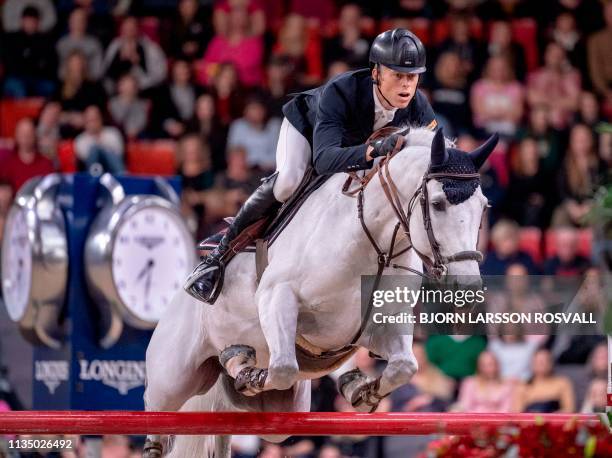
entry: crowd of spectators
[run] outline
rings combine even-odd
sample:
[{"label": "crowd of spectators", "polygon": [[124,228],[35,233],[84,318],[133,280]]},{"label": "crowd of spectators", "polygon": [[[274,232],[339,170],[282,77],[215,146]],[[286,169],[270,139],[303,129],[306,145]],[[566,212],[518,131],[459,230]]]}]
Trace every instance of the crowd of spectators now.
[{"label": "crowd of spectators", "polygon": [[[3,30],[0,39],[0,89],[3,99],[44,98],[37,117],[18,119],[12,139],[0,139],[0,230],[13,195],[28,178],[60,170],[59,143],[72,141],[78,171],[129,173],[125,156],[132,141],[171,141],[183,190],[181,208],[200,238],[221,228],[224,217],[233,215],[263,177],[275,168],[275,148],[284,105],[290,93],[311,88],[344,71],[368,66],[368,48],[378,31],[403,26],[418,34],[427,46],[427,71],[420,83],[446,133],[464,150],[471,150],[494,131],[503,139],[482,171],[482,189],[493,205],[488,215],[489,236],[480,238],[487,253],[481,273],[517,277],[536,274],[601,277],[578,242],[597,188],[611,180],[612,153],[612,0],[387,0],[381,1],[285,0],[58,0],[0,0]],[[411,382],[381,403],[381,409],[399,411],[593,412],[605,407],[606,349],[598,335],[550,339],[513,328],[494,336],[433,336],[414,346],[420,369]],[[325,439],[297,438],[287,445],[263,444],[263,456],[363,456],[385,445],[376,438],[337,437]],[[351,410],[337,393],[330,377],[313,382],[313,410]],[[544,231],[556,228],[550,241],[557,248],[541,258],[521,249],[521,231],[527,227]],[[518,285],[499,304],[513,310],[539,301]],[[254,456],[261,444],[247,438],[235,441],[235,456]],[[359,352],[356,362],[364,372],[377,370],[377,362]],[[129,443],[115,437],[107,446],[129,449]]]}]

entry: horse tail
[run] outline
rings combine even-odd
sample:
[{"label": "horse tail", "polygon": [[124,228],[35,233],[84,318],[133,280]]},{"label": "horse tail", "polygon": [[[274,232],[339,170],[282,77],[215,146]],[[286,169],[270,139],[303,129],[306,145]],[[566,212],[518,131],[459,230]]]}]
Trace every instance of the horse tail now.
[{"label": "horse tail", "polygon": [[[230,454],[231,436],[179,436],[172,437],[170,445],[170,451],[165,457],[170,458],[203,457],[225,458],[229,458]],[[198,395],[191,398],[181,407],[180,411],[194,411],[209,412],[231,410],[231,404],[224,385],[224,379],[225,375],[221,374],[214,385],[204,394]]]}]

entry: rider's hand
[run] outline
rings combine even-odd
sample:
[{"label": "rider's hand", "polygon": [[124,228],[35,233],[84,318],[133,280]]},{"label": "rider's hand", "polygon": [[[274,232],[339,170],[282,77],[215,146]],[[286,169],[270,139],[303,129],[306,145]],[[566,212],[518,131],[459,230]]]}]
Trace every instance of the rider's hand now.
[{"label": "rider's hand", "polygon": [[369,154],[371,158],[375,158],[381,156],[385,156],[391,153],[400,139],[399,147],[403,146],[405,139],[404,137],[398,134],[392,134],[384,138],[379,139],[370,144],[372,149]]}]

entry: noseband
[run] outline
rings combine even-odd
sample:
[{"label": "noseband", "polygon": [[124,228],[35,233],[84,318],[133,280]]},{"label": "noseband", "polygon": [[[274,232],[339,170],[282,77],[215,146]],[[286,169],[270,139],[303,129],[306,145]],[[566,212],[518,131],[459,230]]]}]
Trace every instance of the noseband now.
[{"label": "noseband", "polygon": [[[349,176],[342,189],[343,194],[350,196],[357,195],[359,220],[365,233],[378,255],[378,260],[380,275],[385,267],[391,267],[410,271],[427,278],[439,279],[446,274],[450,263],[471,260],[481,262],[483,258],[482,252],[475,250],[462,251],[448,256],[442,255],[440,245],[436,239],[432,225],[427,184],[432,179],[474,180],[480,177],[479,173],[438,173],[426,172],[421,181],[420,185],[412,196],[405,211],[397,188],[391,176],[389,169],[389,163],[401,148],[401,138],[391,153],[383,158],[369,173],[362,177],[353,172]],[[386,252],[381,249],[374,239],[365,222],[363,214],[364,202],[364,191],[368,184],[375,175],[379,177],[384,193],[396,216],[398,221],[394,229],[389,248]],[[419,200],[424,224],[433,259],[419,251],[412,242],[410,234],[410,220],[416,205]],[[428,275],[408,267],[391,264],[391,260],[412,248],[427,267]],[[394,254],[393,252],[397,234],[401,227],[409,242],[408,247]],[[349,190],[353,179],[360,184],[356,189]]]}]

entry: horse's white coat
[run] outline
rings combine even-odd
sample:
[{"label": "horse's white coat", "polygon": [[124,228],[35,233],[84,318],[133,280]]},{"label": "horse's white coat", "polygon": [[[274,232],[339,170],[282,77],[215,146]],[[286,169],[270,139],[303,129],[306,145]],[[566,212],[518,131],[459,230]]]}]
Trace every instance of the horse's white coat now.
[{"label": "horse's white coat", "polygon": [[[300,379],[294,349],[296,331],[316,346],[327,349],[338,349],[349,343],[359,328],[361,315],[360,275],[375,275],[377,268],[377,257],[357,218],[356,199],[343,195],[340,190],[346,178],[346,174],[336,174],[311,196],[269,250],[269,264],[257,289],[253,254],[243,253],[236,256],[227,269],[223,291],[214,305],[203,304],[181,290],[161,319],[151,339],[146,358],[147,374],[146,409],[154,410],[198,409],[215,410],[309,410],[309,393]],[[476,249],[479,224],[486,200],[479,187],[472,197],[459,205],[449,205],[445,212],[431,211],[433,228],[443,255]],[[203,365],[206,360],[218,356],[223,349],[234,344],[248,345],[256,349],[257,366],[270,368],[265,390],[280,389],[293,391],[267,391],[248,399],[234,392],[222,376],[208,395],[202,395],[217,379],[219,368],[213,364]],[[412,336],[387,333],[362,336],[359,343],[388,361],[380,382],[379,394],[385,394],[408,382],[417,369],[416,359],[412,353]],[[389,168],[405,207],[417,188],[428,166],[433,132],[418,128],[407,135],[406,147],[390,161]],[[380,248],[387,250],[396,218],[376,177],[365,190],[364,218]],[[410,221],[410,229],[413,243],[423,254],[432,255],[418,205]],[[449,265],[449,274],[479,276],[479,270],[476,261],[464,261]],[[398,263],[422,270],[421,261],[412,250],[398,258]],[[441,184],[433,179],[428,185],[430,200],[445,199]],[[385,274],[402,274],[406,272],[388,269]],[[181,456],[179,439],[173,452]],[[218,453],[224,442],[220,439],[215,442]]]}]

